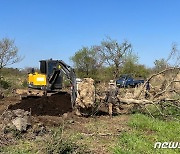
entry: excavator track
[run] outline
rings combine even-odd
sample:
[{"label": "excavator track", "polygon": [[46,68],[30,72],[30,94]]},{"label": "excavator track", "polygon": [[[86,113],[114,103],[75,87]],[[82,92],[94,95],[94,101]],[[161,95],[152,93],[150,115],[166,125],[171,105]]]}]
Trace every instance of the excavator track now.
[{"label": "excavator track", "polygon": [[20,96],[20,99],[23,99],[29,97],[40,97],[45,96],[45,92],[41,90],[33,89],[27,88],[29,89],[17,89],[15,90],[15,94]]},{"label": "excavator track", "polygon": [[48,92],[40,90],[29,88],[27,89],[16,89],[15,94],[20,96],[21,101],[23,99],[25,99],[31,97],[40,97],[47,96],[47,97],[51,96],[55,94],[61,93],[62,94],[67,92],[63,91],[53,91],[46,93]]}]

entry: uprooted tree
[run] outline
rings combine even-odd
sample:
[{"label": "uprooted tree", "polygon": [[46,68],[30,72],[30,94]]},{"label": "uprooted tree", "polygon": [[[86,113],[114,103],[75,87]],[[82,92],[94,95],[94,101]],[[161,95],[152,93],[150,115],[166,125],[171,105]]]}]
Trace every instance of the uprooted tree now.
[{"label": "uprooted tree", "polygon": [[[153,74],[149,77],[143,85],[134,90],[134,93],[131,98],[123,98],[119,96],[120,101],[123,103],[130,105],[134,104],[135,105],[141,107],[146,110],[147,110],[149,114],[153,117],[153,116],[152,112],[148,109],[148,106],[151,105],[155,107],[155,108],[159,113],[161,115],[164,117],[169,117],[171,116],[167,114],[175,114],[175,118],[179,120],[178,117],[180,113],[180,61],[180,52],[177,48],[177,45],[173,45],[169,56],[167,60],[163,60],[163,67],[161,67],[160,71]],[[150,83],[150,88],[148,91],[146,87],[148,83],[149,85]],[[172,63],[172,58],[174,62],[174,64],[172,64]],[[170,60],[171,64],[171,67],[169,63],[168,63]],[[147,97],[145,99],[145,96],[149,96]]]},{"label": "uprooted tree", "polygon": [[22,57],[18,55],[18,51],[19,51],[17,46],[15,45],[14,40],[12,40],[8,38],[2,38],[4,39],[0,40],[0,69],[1,69],[8,65],[13,65],[11,64],[17,63],[21,61],[22,61],[23,58]]},{"label": "uprooted tree", "polygon": [[[119,92],[118,99],[119,99],[121,108],[126,110],[128,108],[133,109],[134,107],[140,109],[139,111],[148,113],[147,112],[153,117],[158,116],[156,115],[161,116],[164,118],[174,118],[180,120],[179,118],[180,112],[180,65],[179,67],[180,61],[179,55],[180,51],[178,49],[173,46],[170,55],[166,61],[167,65],[164,69],[154,73],[154,74],[150,75],[143,85],[141,85],[133,89],[126,88],[124,89],[120,89],[120,94]],[[150,88],[146,88],[149,83]],[[105,88],[103,86],[102,90],[101,94]],[[174,64],[172,63],[172,59],[173,57]],[[122,111],[122,113],[128,113],[123,111]],[[132,111],[128,111],[129,114]]]}]

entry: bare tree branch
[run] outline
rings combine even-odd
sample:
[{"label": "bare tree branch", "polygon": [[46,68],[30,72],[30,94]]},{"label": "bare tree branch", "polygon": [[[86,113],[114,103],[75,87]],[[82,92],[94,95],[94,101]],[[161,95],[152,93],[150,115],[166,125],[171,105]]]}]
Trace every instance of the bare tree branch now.
[{"label": "bare tree branch", "polygon": [[150,76],[143,85],[141,90],[138,95],[137,94],[135,98],[138,99],[142,93],[144,89],[148,82],[150,82],[150,80],[156,76],[157,76],[171,70],[180,70],[180,67],[170,67],[172,68],[167,68],[164,70]]},{"label": "bare tree branch", "polygon": [[107,37],[107,40],[101,42],[101,46],[95,46],[94,49],[95,50],[99,52],[100,56],[100,57],[104,62],[104,64],[106,64],[112,67],[113,66],[115,68],[114,73],[115,78],[117,78],[119,74],[120,70],[119,72],[120,67],[124,62],[124,56],[125,54],[130,52],[132,50],[131,46],[132,48],[131,44],[126,41],[121,44],[120,44],[115,40],[110,39],[112,38]]},{"label": "bare tree branch", "polygon": [[11,65],[18,62],[22,61],[23,58],[18,55],[18,50],[17,46],[14,45],[14,40],[11,40],[7,38],[2,38],[4,39],[0,40],[0,69],[1,69],[6,66],[9,65]]}]

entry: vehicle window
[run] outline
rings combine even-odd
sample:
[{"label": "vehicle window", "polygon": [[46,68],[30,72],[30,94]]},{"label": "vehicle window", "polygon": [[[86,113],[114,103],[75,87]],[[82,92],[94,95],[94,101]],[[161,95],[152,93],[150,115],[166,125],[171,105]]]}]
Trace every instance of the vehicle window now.
[{"label": "vehicle window", "polygon": [[48,63],[48,73],[49,75],[53,73],[54,68],[56,67],[56,62],[52,62],[54,61]]}]

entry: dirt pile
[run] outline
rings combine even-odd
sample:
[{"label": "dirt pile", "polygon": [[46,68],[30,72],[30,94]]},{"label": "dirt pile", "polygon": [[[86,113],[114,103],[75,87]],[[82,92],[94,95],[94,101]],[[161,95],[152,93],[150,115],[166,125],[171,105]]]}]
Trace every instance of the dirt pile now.
[{"label": "dirt pile", "polygon": [[83,108],[87,108],[92,107],[95,101],[95,91],[94,80],[90,78],[84,78],[82,82],[78,84],[78,93],[76,101],[76,106]]},{"label": "dirt pile", "polygon": [[35,115],[40,116],[40,115],[57,116],[65,114],[63,113],[71,112],[72,110],[71,102],[71,98],[70,94],[69,94],[65,92],[59,92],[61,93],[57,93],[50,96],[36,97],[28,97],[24,99],[23,98],[20,102],[13,105],[10,105],[8,108],[12,110],[18,109],[22,109],[26,111],[30,111],[31,113],[31,115]]},{"label": "dirt pile", "polygon": [[41,123],[40,122],[36,123],[33,122],[33,117],[31,117],[31,113],[27,111],[20,109],[16,109],[18,110],[5,110],[1,116],[0,117],[0,147],[5,145],[9,145],[14,144],[18,141],[17,138],[22,138],[30,140],[34,139],[38,136],[42,136],[48,133],[48,131],[45,126]]}]

